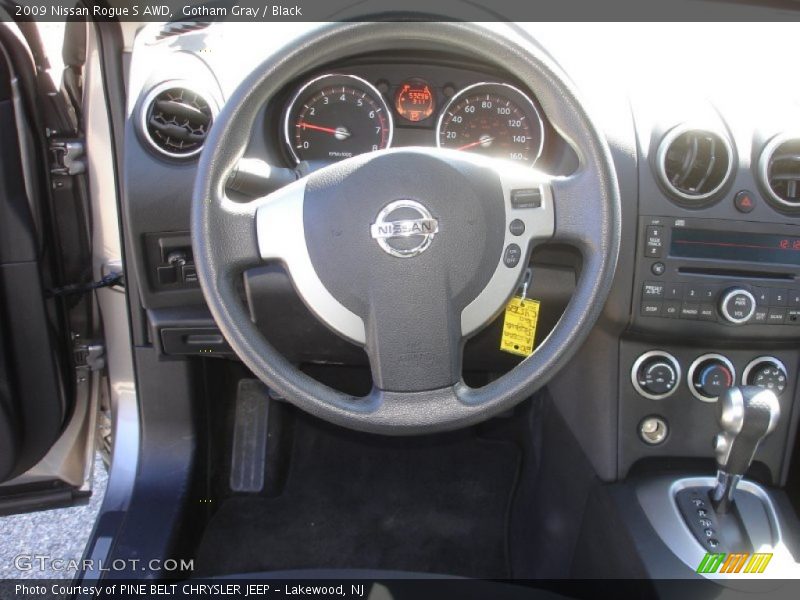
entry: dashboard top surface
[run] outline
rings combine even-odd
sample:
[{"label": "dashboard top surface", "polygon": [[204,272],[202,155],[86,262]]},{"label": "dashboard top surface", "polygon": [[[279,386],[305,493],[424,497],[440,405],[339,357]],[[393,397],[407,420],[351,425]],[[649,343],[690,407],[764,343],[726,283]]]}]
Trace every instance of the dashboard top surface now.
[{"label": "dashboard top surface", "polygon": [[[484,26],[509,37],[540,45],[558,61],[578,88],[583,104],[609,140],[617,164],[631,255],[635,255],[637,219],[641,216],[675,219],[702,218],[757,224],[800,225],[798,214],[779,210],[763,199],[755,171],[761,150],[779,132],[800,130],[800,82],[786,74],[786,59],[793,51],[791,24],[764,24],[755,28],[742,24],[491,24]],[[326,129],[326,123],[307,120],[308,102],[319,89],[303,89],[321,75],[334,74],[357,77],[378,92],[393,118],[391,146],[436,145],[447,133],[440,125],[449,103],[466,89],[482,82],[512,86],[528,98],[541,119],[544,142],[536,167],[553,174],[567,174],[576,166],[576,153],[551,125],[546,113],[539,108],[534,90],[525,87],[500,64],[478,64],[461,56],[408,47],[369,52],[307,68],[264,106],[263,116],[254,129],[246,155],[291,168],[302,157],[293,156],[301,145],[320,138],[295,136],[296,127]],[[270,28],[267,24],[215,23],[201,30],[157,40],[160,25],[152,23],[140,32],[131,50],[128,110],[133,125],[147,91],[165,81],[191,82],[208,91],[220,107],[240,81],[270,55],[313,30],[314,24],[284,23]],[[146,150],[132,124],[126,163],[129,202],[137,235],[188,230],[188,208],[196,161],[171,161]],[[732,173],[722,190],[703,206],[687,206],[665,191],[653,166],[660,141],[668,132],[684,124],[712,128],[730,142]],[[422,82],[430,92],[433,106],[429,116],[416,120],[403,117],[396,104],[403,84]],[[145,284],[143,293],[145,307],[200,303],[199,290],[156,290]],[[630,292],[634,266],[622,264],[618,287],[629,309],[619,312],[614,319],[630,320],[637,298]],[[733,203],[736,193],[749,190],[757,200],[754,210],[743,214]],[[353,138],[349,130],[338,131],[335,125],[319,136]],[[471,137],[461,146],[473,146],[482,140]]]}]

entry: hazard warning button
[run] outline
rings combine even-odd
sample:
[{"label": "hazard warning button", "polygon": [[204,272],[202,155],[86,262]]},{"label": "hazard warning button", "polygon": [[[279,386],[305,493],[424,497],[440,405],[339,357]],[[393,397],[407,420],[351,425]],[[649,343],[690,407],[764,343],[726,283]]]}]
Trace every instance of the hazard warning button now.
[{"label": "hazard warning button", "polygon": [[734,199],[734,204],[737,210],[742,213],[749,213],[753,211],[755,207],[755,198],[753,194],[745,189],[737,193]]}]

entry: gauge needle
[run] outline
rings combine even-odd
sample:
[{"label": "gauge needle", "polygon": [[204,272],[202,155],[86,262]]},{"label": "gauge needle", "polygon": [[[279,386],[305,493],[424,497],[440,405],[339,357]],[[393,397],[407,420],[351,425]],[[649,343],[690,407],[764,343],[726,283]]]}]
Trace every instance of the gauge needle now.
[{"label": "gauge needle", "polygon": [[457,150],[464,150],[472,148],[481,145],[487,145],[495,139],[492,137],[483,137],[476,141],[457,148]]},{"label": "gauge needle", "polygon": [[333,128],[315,125],[310,124],[303,121],[299,121],[297,125],[305,129],[310,129],[332,134],[333,135],[340,139],[346,138],[350,136],[350,133],[344,128]]}]

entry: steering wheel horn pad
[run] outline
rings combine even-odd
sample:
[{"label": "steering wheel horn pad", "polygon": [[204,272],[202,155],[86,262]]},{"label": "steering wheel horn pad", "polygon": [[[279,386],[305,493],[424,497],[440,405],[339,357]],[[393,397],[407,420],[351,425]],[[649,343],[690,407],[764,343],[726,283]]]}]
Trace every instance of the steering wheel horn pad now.
[{"label": "steering wheel horn pad", "polygon": [[[475,330],[497,314],[514,290],[526,263],[521,256],[533,242],[552,236],[554,216],[547,194],[538,208],[513,209],[510,195],[515,184],[538,190],[544,177],[533,170],[452,151],[415,148],[379,152],[337,163],[308,176],[303,190],[292,191],[291,200],[278,191],[275,203],[266,198],[256,217],[261,258],[284,261],[303,300],[324,323],[345,337],[365,346],[372,367],[374,384],[381,390],[416,392],[451,386],[460,380],[462,341],[472,330],[462,330],[462,315],[468,306],[486,305]],[[386,249],[374,235],[385,236],[411,250],[421,248],[415,255],[400,256]],[[512,220],[525,222],[525,235],[516,235],[513,242],[506,243],[506,233]],[[286,202],[302,203],[302,229],[294,222],[282,222],[287,214],[298,215],[300,208],[286,209]],[[505,249],[512,243],[519,253],[513,265],[507,263]],[[280,231],[294,231],[296,236],[289,247]],[[294,268],[298,254],[307,267]],[[317,277],[312,283],[300,277]]]},{"label": "steering wheel horn pad", "polygon": [[[619,195],[608,146],[582,108],[565,76],[542,50],[524,40],[502,36],[482,26],[459,23],[408,23],[328,23],[268,60],[239,86],[217,118],[200,159],[193,200],[192,236],[199,281],[213,316],[234,350],[255,375],[300,408],[335,423],[360,430],[388,434],[413,434],[452,429],[479,422],[518,403],[546,382],[577,349],[598,316],[610,288],[619,251],[620,217]],[[577,150],[580,166],[570,177],[549,177],[532,169],[463,152],[429,148],[388,149],[348,159],[314,172],[263,198],[247,203],[233,202],[224,192],[224,181],[245,150],[247,138],[263,105],[310,66],[370,49],[408,43],[410,39],[432,48],[445,48],[507,66],[535,93],[554,128]],[[534,245],[551,240],[574,246],[581,252],[583,263],[572,300],[558,324],[533,355],[504,376],[479,389],[468,388],[461,379],[461,357],[464,341],[498,315],[518,286]],[[260,334],[236,291],[244,269],[275,260],[285,265],[301,298],[321,321],[348,340],[365,346],[374,380],[374,391],[365,398],[352,397],[315,381],[286,360]],[[538,196],[538,205],[518,206],[514,195],[521,190]]]}]

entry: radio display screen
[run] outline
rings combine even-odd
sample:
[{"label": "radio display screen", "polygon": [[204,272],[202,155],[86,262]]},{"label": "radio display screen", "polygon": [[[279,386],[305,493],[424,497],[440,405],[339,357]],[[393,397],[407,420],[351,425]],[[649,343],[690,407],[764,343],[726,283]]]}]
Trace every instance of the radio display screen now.
[{"label": "radio display screen", "polygon": [[732,261],[800,265],[800,236],[788,236],[784,235],[683,228],[672,228],[670,255],[678,257]]}]

